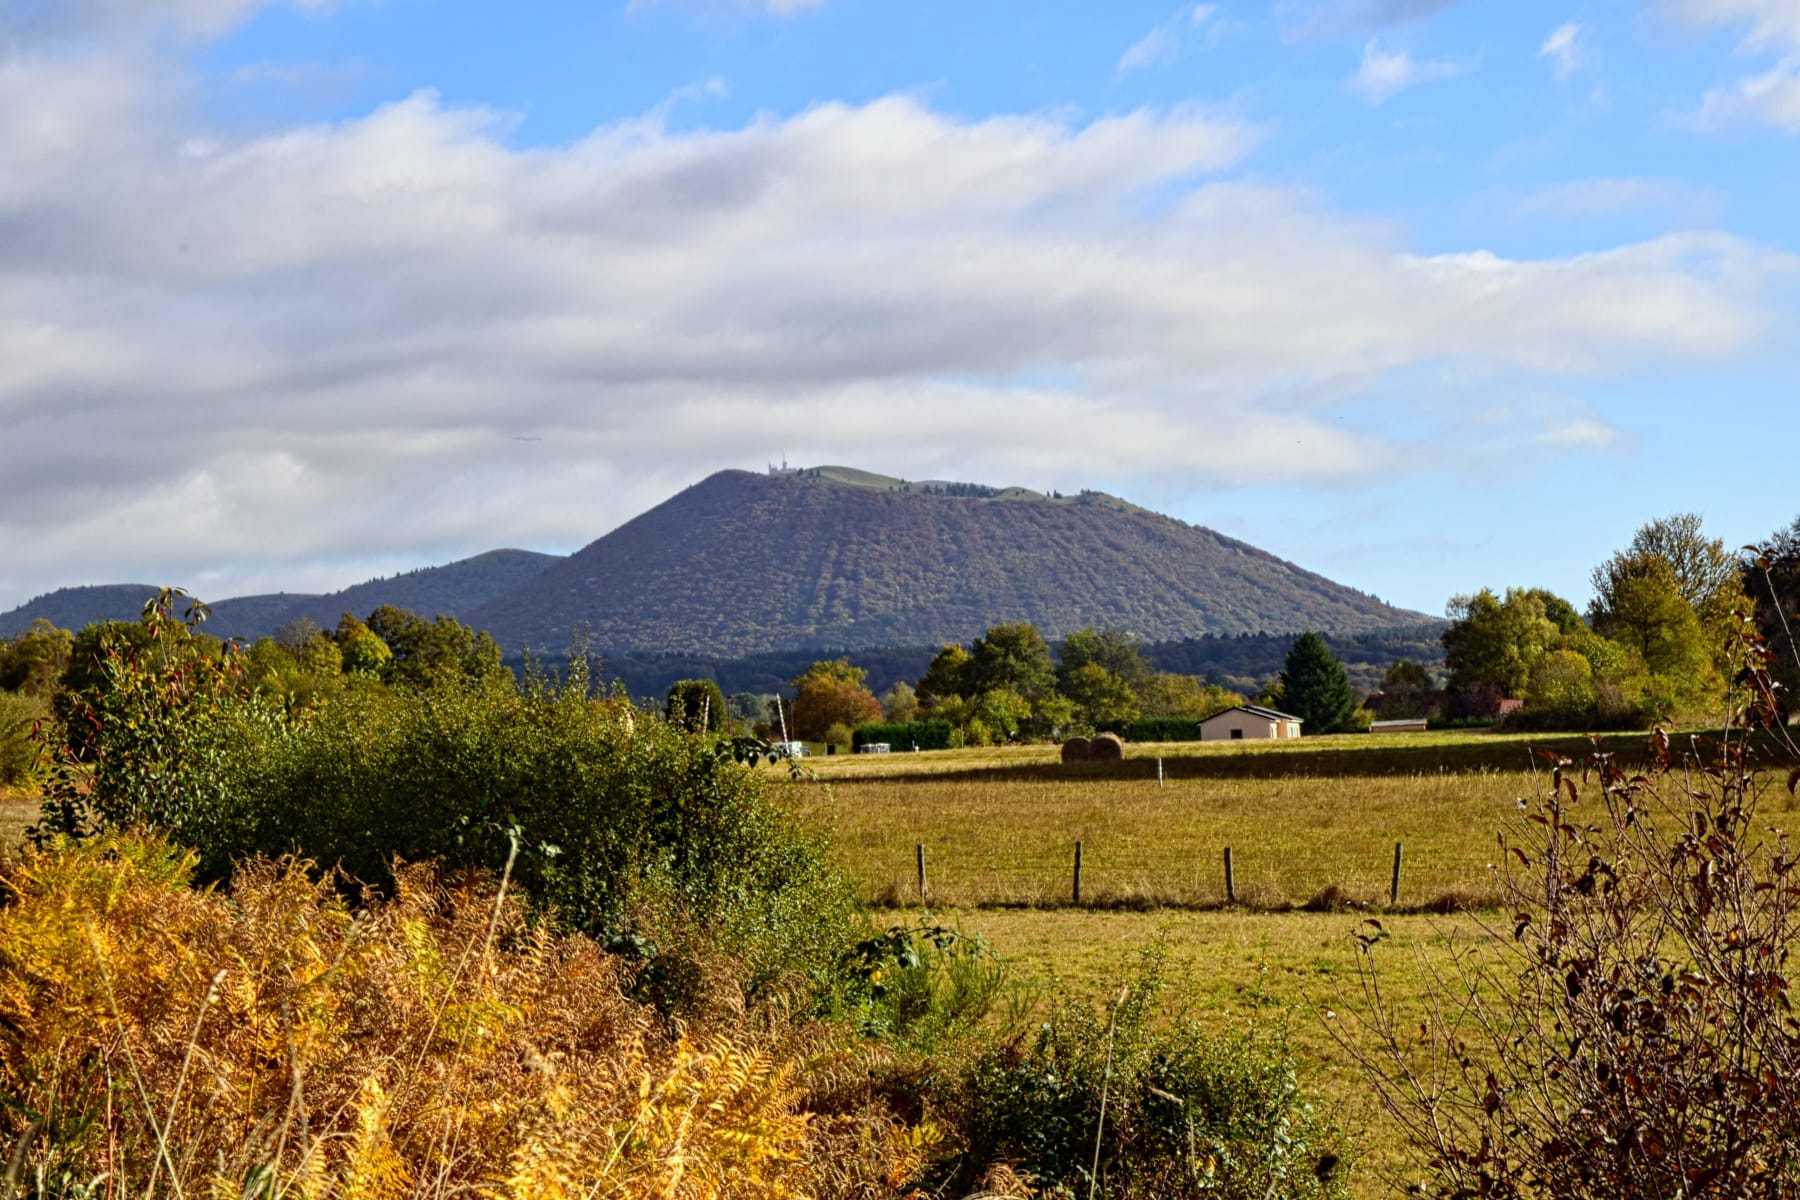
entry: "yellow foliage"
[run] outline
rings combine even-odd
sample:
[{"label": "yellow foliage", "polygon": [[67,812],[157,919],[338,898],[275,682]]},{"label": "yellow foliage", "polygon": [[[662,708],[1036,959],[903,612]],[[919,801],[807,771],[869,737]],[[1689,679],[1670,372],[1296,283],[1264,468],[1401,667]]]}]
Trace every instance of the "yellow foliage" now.
[{"label": "yellow foliage", "polygon": [[561,935],[482,879],[442,880],[427,866],[402,867],[395,896],[353,911],[334,884],[295,862],[242,864],[228,894],[191,888],[192,856],[163,842],[117,838],[27,854],[0,876],[0,1093],[17,1102],[0,1109],[0,1144],[24,1146],[26,1178],[110,1179],[150,1195],[375,1200],[472,1192],[499,1200],[788,1198],[899,1193],[917,1173],[934,1133],[875,1122],[816,1118],[803,1111],[802,1070],[791,1054],[718,1032],[673,1038],[657,1015],[622,996],[618,963],[584,938]]}]

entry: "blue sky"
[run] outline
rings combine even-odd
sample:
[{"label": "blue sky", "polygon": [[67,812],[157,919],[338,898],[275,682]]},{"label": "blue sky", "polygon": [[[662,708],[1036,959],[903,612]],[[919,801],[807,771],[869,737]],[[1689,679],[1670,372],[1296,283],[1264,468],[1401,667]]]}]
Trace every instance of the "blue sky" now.
[{"label": "blue sky", "polygon": [[1391,601],[1435,614],[1455,591],[1540,584],[1585,603],[1588,570],[1649,518],[1691,509],[1732,546],[1765,536],[1800,512],[1788,465],[1800,312],[1800,1],[1670,0],[1502,5],[1451,0],[1276,0],[1272,3],[875,3],[870,0],[544,0],[528,5],[422,0],[0,0],[0,419],[0,610],[65,583],[178,582],[206,595],[325,589],[506,544],[570,551],[716,468],[838,461],[902,476],[1105,490],[1245,539]]}]

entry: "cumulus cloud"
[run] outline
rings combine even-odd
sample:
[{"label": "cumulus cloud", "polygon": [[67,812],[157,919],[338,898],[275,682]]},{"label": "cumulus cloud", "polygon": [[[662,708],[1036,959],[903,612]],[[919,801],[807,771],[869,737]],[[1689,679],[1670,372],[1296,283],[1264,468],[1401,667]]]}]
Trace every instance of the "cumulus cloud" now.
[{"label": "cumulus cloud", "polygon": [[1452,78],[1466,73],[1471,69],[1471,64],[1445,58],[1433,59],[1415,59],[1408,50],[1383,51],[1378,40],[1371,38],[1365,45],[1359,69],[1348,83],[1350,90],[1372,104],[1381,104],[1399,92],[1422,83]]},{"label": "cumulus cloud", "polygon": [[1410,252],[1391,230],[1338,216],[1312,195],[1230,181],[1263,136],[1253,125],[1198,109],[1148,110],[1083,121],[1037,114],[958,119],[905,95],[762,117],[740,127],[673,131],[653,113],[554,148],[514,148],[507,116],[417,94],[355,119],[244,136],[195,128],[162,98],[180,83],[141,60],[15,55],[0,68],[0,464],[9,500],[0,513],[0,609],[58,584],[134,578],[241,589],[341,585],[373,572],[508,544],[573,548],[720,465],[851,460],[917,477],[976,477],[1079,486],[1101,475],[1201,484],[1351,481],[1404,471],[1434,430],[1428,409],[1384,433],[1370,388],[1446,364],[1501,375],[1560,376],[1736,353],[1760,334],[1769,251],[1724,235],[1682,235],[1559,260]]},{"label": "cumulus cloud", "polygon": [[1557,79],[1567,79],[1581,66],[1585,58],[1585,50],[1582,44],[1584,29],[1580,23],[1568,22],[1555,29],[1540,46],[1539,55],[1549,60]]}]

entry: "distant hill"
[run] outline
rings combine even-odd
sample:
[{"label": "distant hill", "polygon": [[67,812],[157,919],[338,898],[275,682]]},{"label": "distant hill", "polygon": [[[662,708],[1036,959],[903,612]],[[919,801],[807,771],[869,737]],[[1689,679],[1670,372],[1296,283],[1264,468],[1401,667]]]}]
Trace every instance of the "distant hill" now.
[{"label": "distant hill", "polygon": [[458,616],[493,634],[505,650],[561,653],[583,623],[601,650],[747,656],[774,650],[929,645],[970,638],[998,621],[1030,620],[1052,638],[1089,625],[1120,627],[1151,641],[1309,629],[1349,634],[1428,621],[1219,533],[1153,513],[1100,493],[1052,497],[1024,489],[900,480],[839,467],[764,474],[725,470],[695,485],[481,607]]},{"label": "distant hill", "polygon": [[334,593],[304,599],[280,612],[263,633],[298,617],[308,617],[326,629],[335,628],[344,611],[365,619],[375,608],[387,605],[408,609],[428,618],[447,614],[468,623],[472,612],[535,577],[550,565],[562,560],[557,556],[516,549],[499,549],[437,567],[423,568],[387,578],[368,581]]},{"label": "distant hill", "polygon": [[143,584],[119,584],[67,587],[39,596],[12,610],[0,614],[0,637],[9,637],[29,627],[39,618],[47,619],[60,628],[77,630],[97,621],[138,619],[145,603],[159,593],[159,587]]},{"label": "distant hill", "polygon": [[[429,618],[444,613],[464,620],[469,613],[536,575],[559,556],[504,548],[436,567],[422,568],[391,577],[368,581],[328,595],[282,593],[223,599],[211,603],[212,614],[204,629],[213,636],[254,640],[299,617],[307,617],[330,630],[347,610],[362,618],[384,604],[409,609]],[[0,637],[10,636],[42,616],[63,628],[77,630],[97,620],[137,620],[144,604],[160,590],[150,585],[132,584],[65,588],[37,598],[0,616]]]}]

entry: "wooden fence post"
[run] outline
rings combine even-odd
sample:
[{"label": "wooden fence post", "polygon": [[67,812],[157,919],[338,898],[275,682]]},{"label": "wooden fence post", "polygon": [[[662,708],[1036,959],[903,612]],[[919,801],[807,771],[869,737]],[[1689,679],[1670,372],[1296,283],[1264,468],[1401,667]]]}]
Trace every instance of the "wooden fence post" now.
[{"label": "wooden fence post", "polygon": [[917,882],[919,898],[923,904],[927,895],[927,878],[925,860],[925,848],[922,843],[916,845]]},{"label": "wooden fence post", "polygon": [[1233,904],[1237,902],[1234,873],[1233,853],[1231,847],[1226,846],[1223,853],[1226,891],[1228,903]]},{"label": "wooden fence post", "polygon": [[1082,849],[1082,842],[1077,839],[1075,846],[1073,880],[1073,903],[1078,907],[1081,903]]},{"label": "wooden fence post", "polygon": [[1390,905],[1397,905],[1400,887],[1403,857],[1403,843],[1397,842],[1394,849],[1394,853],[1392,877],[1390,892]]}]

